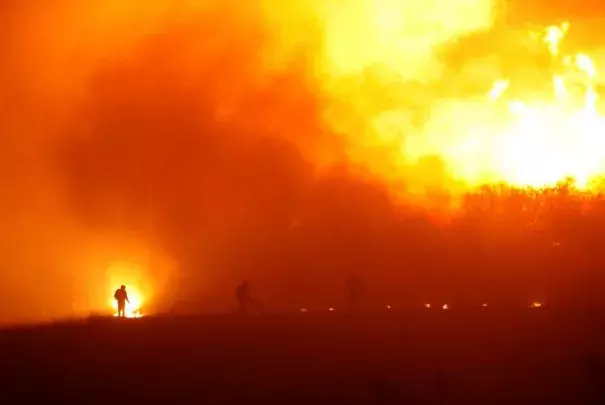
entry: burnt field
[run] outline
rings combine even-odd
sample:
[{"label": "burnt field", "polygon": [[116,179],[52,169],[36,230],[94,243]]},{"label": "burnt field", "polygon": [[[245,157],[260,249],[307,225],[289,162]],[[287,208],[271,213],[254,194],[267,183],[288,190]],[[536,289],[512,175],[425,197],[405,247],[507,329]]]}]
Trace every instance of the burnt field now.
[{"label": "burnt field", "polygon": [[577,311],[560,311],[550,308],[506,310],[480,308],[462,311],[419,310],[402,313],[388,312],[352,316],[335,313],[254,316],[154,317],[121,321],[102,318],[0,331],[2,403],[72,403],[76,404],[155,403],[187,403],[290,404],[317,403],[376,404],[577,404],[600,403],[598,390],[605,387],[605,374],[602,357],[605,353],[605,319],[597,314]]}]

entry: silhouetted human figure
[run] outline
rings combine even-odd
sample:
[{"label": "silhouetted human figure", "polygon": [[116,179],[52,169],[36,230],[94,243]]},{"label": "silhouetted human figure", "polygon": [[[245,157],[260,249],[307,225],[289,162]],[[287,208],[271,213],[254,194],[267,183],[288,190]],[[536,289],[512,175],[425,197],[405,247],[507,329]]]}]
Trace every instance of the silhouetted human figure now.
[{"label": "silhouetted human figure", "polygon": [[115,291],[114,296],[118,304],[118,317],[120,317],[124,318],[125,316],[125,312],[126,302],[130,303],[128,297],[127,293],[126,288],[123,284],[120,288]]},{"label": "silhouetted human figure", "polygon": [[239,309],[240,313],[248,313],[252,304],[252,299],[250,293],[250,285],[248,281],[245,281],[237,287],[236,292],[236,297],[238,301],[239,305]]},{"label": "silhouetted human figure", "polygon": [[359,312],[361,308],[363,297],[365,293],[365,286],[361,277],[357,274],[353,274],[346,280],[345,285],[348,295],[348,303],[350,312]]}]

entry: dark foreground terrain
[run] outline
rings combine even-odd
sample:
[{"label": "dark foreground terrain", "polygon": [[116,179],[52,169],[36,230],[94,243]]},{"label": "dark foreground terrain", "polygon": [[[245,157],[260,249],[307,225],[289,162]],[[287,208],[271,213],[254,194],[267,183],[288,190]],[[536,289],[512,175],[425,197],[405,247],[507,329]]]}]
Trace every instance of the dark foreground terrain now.
[{"label": "dark foreground terrain", "polygon": [[405,313],[382,313],[348,316],[337,314],[303,314],[239,317],[234,316],[196,317],[154,317],[121,321],[94,317],[86,321],[8,330],[0,332],[1,358],[0,366],[1,403],[105,404],[191,403],[208,404],[317,404],[321,403],[368,404],[577,404],[600,403],[599,390],[605,389],[605,372],[602,359],[605,349],[601,322],[595,314],[558,312],[549,308],[501,311],[484,308],[465,311],[444,311],[430,310]]}]

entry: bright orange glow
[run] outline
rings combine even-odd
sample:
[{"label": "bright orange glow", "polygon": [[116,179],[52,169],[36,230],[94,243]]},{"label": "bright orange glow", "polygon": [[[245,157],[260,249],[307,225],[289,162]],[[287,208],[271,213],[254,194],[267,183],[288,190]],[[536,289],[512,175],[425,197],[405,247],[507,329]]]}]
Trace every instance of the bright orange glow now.
[{"label": "bright orange glow", "polygon": [[424,76],[425,80],[429,80],[439,74],[439,67],[434,64],[433,47],[445,42],[456,36],[487,28],[491,25],[494,1],[488,0],[460,0],[453,2],[446,0],[435,0],[428,3],[420,3],[395,0],[348,0],[345,8],[340,1],[318,1],[314,3],[318,14],[323,21],[325,40],[325,62],[331,73],[337,76],[343,76],[357,73],[368,67],[379,65],[393,70],[394,74],[406,79]]},{"label": "bright orange glow", "polygon": [[448,304],[444,304],[442,307],[443,310],[447,310],[449,309],[449,305]]},{"label": "bright orange glow", "polygon": [[534,302],[529,306],[532,308],[540,308],[544,305],[540,302],[536,302],[538,301]]},{"label": "bright orange glow", "polygon": [[[125,317],[130,318],[139,318],[143,316],[143,313],[141,312],[141,308],[143,304],[143,298],[141,294],[135,287],[126,285],[126,288],[130,302],[126,303]],[[117,300],[112,299],[112,305],[114,312],[115,310],[114,316],[117,318],[118,314]],[[113,292],[112,295],[113,299]]]},{"label": "bright orange glow", "polygon": [[[534,80],[521,81],[499,76],[503,74],[490,66],[478,70],[481,75],[492,75],[492,88],[486,87],[484,95],[465,95],[465,83],[460,83],[460,95],[444,98],[440,91],[427,90],[420,101],[431,110],[431,119],[420,126],[412,123],[414,105],[402,97],[401,104],[386,101],[398,97],[396,87],[406,92],[405,77],[430,81],[433,73],[448,66],[439,66],[431,56],[431,46],[446,40],[448,36],[478,29],[491,23],[490,1],[476,2],[480,7],[463,17],[455,13],[465,7],[451,1],[449,6],[437,1],[440,13],[452,13],[456,18],[443,17],[443,21],[453,21],[456,26],[442,27],[421,37],[421,27],[429,31],[430,24],[412,24],[403,17],[400,8],[407,8],[400,2],[384,0],[378,1],[357,2],[364,17],[347,32],[345,27],[334,22],[327,35],[362,38],[349,46],[356,48],[348,53],[343,41],[338,41],[340,47],[328,48],[332,72],[349,72],[376,67],[376,76],[371,75],[364,78],[376,86],[374,95],[359,94],[352,102],[368,128],[364,136],[353,128],[354,124],[337,114],[329,115],[330,121],[339,129],[356,133],[351,153],[354,158],[392,179],[402,175],[408,183],[421,182],[426,172],[407,178],[405,172],[429,156],[437,156],[443,163],[448,176],[467,190],[487,184],[506,184],[516,187],[540,188],[553,186],[566,179],[574,179],[576,188],[590,191],[605,172],[605,117],[598,110],[599,95],[597,91],[598,69],[588,55],[580,52],[565,53],[561,46],[572,26],[567,22],[543,28],[511,40],[519,42],[519,49],[529,47],[549,58],[549,66],[541,71],[545,90],[536,96]],[[367,153],[368,147],[389,145],[390,150],[400,152],[394,157],[395,163],[386,168],[384,159],[372,160]],[[331,91],[339,96],[354,94],[354,83],[335,80]],[[515,68],[518,74],[530,69],[520,61]],[[414,25],[419,31],[411,33]],[[424,69],[420,75],[415,69]],[[515,54],[506,56],[515,59]]]},{"label": "bright orange glow", "polygon": [[[588,188],[591,180],[603,174],[605,167],[605,139],[602,135],[605,124],[605,120],[597,113],[596,104],[598,97],[595,90],[596,70],[592,60],[584,54],[560,55],[560,45],[569,27],[568,22],[546,28],[543,38],[552,58],[552,62],[563,66],[552,78],[552,93],[544,95],[543,99],[532,101],[505,99],[509,80],[497,81],[488,95],[491,102],[496,103],[490,113],[497,111],[507,112],[503,118],[492,122],[489,128],[484,128],[482,136],[467,137],[463,148],[448,156],[460,169],[466,178],[483,181],[481,172],[493,171],[496,180],[507,182],[513,185],[537,187],[552,186],[567,177],[574,178],[579,188]],[[486,159],[486,164],[476,164],[479,150],[486,154],[479,158]],[[571,94],[571,86],[580,86],[581,94]]]},{"label": "bright orange glow", "polygon": [[[527,309],[533,297],[553,297],[570,283],[562,281],[592,275],[600,260],[587,240],[599,234],[600,215],[579,219],[545,200],[532,220],[533,201],[509,216],[508,200],[490,202],[486,215],[475,216],[470,203],[456,212],[466,220],[449,224],[438,208],[454,206],[481,186],[501,184],[542,189],[571,176],[580,190],[592,193],[605,173],[605,115],[599,34],[580,20],[530,27],[507,23],[518,16],[498,15],[505,0],[381,0],[135,1],[109,0],[45,2],[44,8],[23,0],[8,8],[1,92],[9,108],[0,109],[0,166],[13,180],[0,182],[4,274],[2,318],[115,312],[114,290],[125,284],[131,297],[130,316],[158,313],[192,299],[200,308],[233,300],[221,289],[228,283],[237,284],[241,276],[277,283],[298,252],[309,269],[345,269],[351,253],[362,247],[368,252],[362,273],[373,267],[388,291],[408,282],[430,290],[433,279],[467,284],[469,289],[503,290],[490,295],[483,291],[472,296],[492,301],[507,288],[533,280],[544,285],[519,304]],[[409,299],[419,308],[442,308],[441,294],[420,289]],[[511,258],[506,270],[475,244]],[[294,312],[308,312],[292,302],[295,294],[276,292]],[[427,256],[400,253],[395,244]],[[324,305],[308,301],[309,315]],[[475,268],[485,283],[474,282]],[[589,38],[590,50],[577,44]],[[450,292],[467,290],[452,284]]]},{"label": "bright orange glow", "polygon": [[143,307],[146,302],[146,298],[142,290],[145,284],[142,269],[132,264],[122,263],[117,263],[112,265],[107,269],[108,291],[108,303],[114,312],[114,316],[118,316],[117,311],[117,302],[113,297],[116,289],[120,288],[121,285],[125,285],[129,300],[126,304],[125,316],[128,318],[139,318],[143,316]]}]

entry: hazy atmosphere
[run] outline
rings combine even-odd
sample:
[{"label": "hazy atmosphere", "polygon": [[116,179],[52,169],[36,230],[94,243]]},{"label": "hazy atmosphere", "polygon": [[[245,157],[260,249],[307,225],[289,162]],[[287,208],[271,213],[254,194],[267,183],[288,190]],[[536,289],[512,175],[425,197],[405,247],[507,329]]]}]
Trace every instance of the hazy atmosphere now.
[{"label": "hazy atmosphere", "polygon": [[[176,304],[200,311],[231,311],[235,284],[247,278],[269,307],[339,306],[343,279],[354,271],[367,279],[370,298],[414,307],[435,300],[454,302],[519,302],[591,299],[591,289],[604,281],[600,240],[605,234],[600,178],[605,174],[605,117],[598,97],[603,88],[598,68],[605,65],[605,50],[595,37],[603,27],[598,2],[575,1],[578,11],[560,1],[511,3],[482,0],[434,0],[424,4],[391,0],[178,0],[55,0],[7,0],[0,15],[0,255],[0,323],[25,322],[109,310],[114,289],[122,283],[139,292],[147,309],[164,312]],[[560,215],[548,216],[548,203],[535,196],[553,193]],[[572,185],[551,190],[567,177],[575,179]],[[475,210],[476,205],[488,204],[493,210]],[[489,195],[506,195],[494,203]],[[542,137],[526,136],[532,130]]]}]

